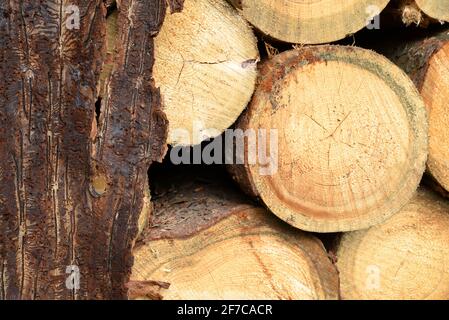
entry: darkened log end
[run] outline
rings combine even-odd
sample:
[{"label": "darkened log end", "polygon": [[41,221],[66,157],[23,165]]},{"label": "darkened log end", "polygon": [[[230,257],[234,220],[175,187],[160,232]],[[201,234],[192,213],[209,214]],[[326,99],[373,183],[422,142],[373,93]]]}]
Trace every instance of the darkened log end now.
[{"label": "darkened log end", "polygon": [[154,208],[148,229],[144,233],[141,240],[141,244],[160,239],[173,239],[190,237],[208,228],[237,211],[252,207],[249,201],[238,192],[234,190],[235,186],[226,177],[225,172],[217,168],[198,169],[190,168],[187,172],[181,168],[171,168],[158,173],[154,179],[159,182],[153,186],[154,193],[152,197]]}]

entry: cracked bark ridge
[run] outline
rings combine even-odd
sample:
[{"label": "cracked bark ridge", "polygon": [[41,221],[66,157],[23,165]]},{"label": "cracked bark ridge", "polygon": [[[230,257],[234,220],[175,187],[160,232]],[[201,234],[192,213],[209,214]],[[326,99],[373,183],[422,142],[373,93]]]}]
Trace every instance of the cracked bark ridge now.
[{"label": "cracked bark ridge", "polygon": [[[93,226],[96,219],[89,205],[88,187],[89,159],[89,139],[94,116],[95,90],[101,67],[105,11],[101,1],[0,1],[0,78],[0,155],[1,159],[0,176],[0,299],[65,299],[88,298],[93,286],[98,286],[101,292],[103,285],[93,282],[95,269],[91,244],[96,241]],[[66,285],[66,268],[73,265],[79,266],[81,273],[82,287],[77,291]],[[80,15],[79,28],[76,23],[76,11],[78,7]]]},{"label": "cracked bark ridge", "polygon": [[[114,70],[108,82],[106,95],[103,101],[98,132],[93,150],[93,183],[104,178],[106,187],[92,200],[93,215],[97,218],[93,227],[97,231],[96,239],[91,245],[96,256],[92,256],[97,265],[96,280],[106,285],[110,297],[119,299],[127,297],[127,289],[125,285],[128,281],[133,260],[131,251],[137,236],[139,217],[143,209],[148,167],[152,161],[161,161],[166,151],[167,121],[160,107],[160,95],[154,84],[151,71],[154,63],[153,51],[154,47],[153,38],[160,28],[165,15],[166,1],[130,1],[119,2],[117,52],[114,62]],[[173,2],[171,7],[179,9],[179,4]]]}]

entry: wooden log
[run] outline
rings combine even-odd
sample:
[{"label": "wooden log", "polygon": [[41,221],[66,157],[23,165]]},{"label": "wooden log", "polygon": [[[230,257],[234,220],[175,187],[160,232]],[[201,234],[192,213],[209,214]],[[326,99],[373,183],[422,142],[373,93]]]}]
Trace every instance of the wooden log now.
[{"label": "wooden log", "polygon": [[265,132],[268,137],[259,136],[258,151],[247,141],[239,158],[245,160],[243,165],[234,164],[229,167],[232,175],[247,193],[259,197],[272,212],[285,221],[303,230],[321,232],[334,232],[361,229],[379,223],[395,213],[410,200],[423,174],[427,153],[427,124],[426,111],[422,100],[410,79],[397,67],[382,56],[368,50],[352,47],[330,46],[315,46],[284,52],[261,66],[257,89],[247,111],[236,124],[247,136]]},{"label": "wooden log", "polygon": [[341,0],[319,1],[282,1],[260,0],[230,0],[240,11],[249,22],[265,34],[275,39],[291,43],[314,44],[331,42],[342,39],[358,31],[368,25],[373,17],[381,12],[390,0],[348,0],[343,4]]},{"label": "wooden log", "polygon": [[114,59],[116,54],[116,48],[118,28],[117,22],[118,16],[118,11],[114,10],[107,18],[106,31],[106,51],[99,82],[98,95],[103,99],[105,98],[107,82],[108,81],[113,70],[114,63]]},{"label": "wooden log", "polygon": [[153,160],[160,160],[165,149],[166,124],[160,110],[159,95],[152,82],[153,40],[164,18],[166,1],[145,0],[138,3],[126,0],[120,1],[118,51],[114,61],[116,68],[107,87],[109,97],[104,100],[97,131],[95,108],[97,89],[103,56],[106,9],[102,0],[90,1],[2,1],[0,7],[0,74],[9,76],[0,76],[0,174],[0,299],[124,299],[128,297],[125,284],[128,280],[132,262],[131,250],[136,239],[138,218],[143,208],[148,167]]},{"label": "wooden log", "polygon": [[390,42],[387,45],[383,44],[379,51],[384,54],[403,69],[411,78],[420,92],[428,110],[429,118],[429,156],[427,164],[428,171],[445,190],[449,192],[449,114],[447,110],[447,101],[449,101],[449,31],[447,28],[445,31],[425,37],[421,37],[406,41],[395,41],[393,46]]},{"label": "wooden log", "polygon": [[160,87],[165,112],[169,121],[169,134],[168,143],[174,145],[188,145],[197,144],[208,138],[217,136],[234,123],[247,104],[254,90],[256,75],[256,64],[259,58],[255,36],[246,21],[224,0],[187,0],[181,13],[168,15],[160,32],[155,41],[155,61],[154,74],[156,85]]},{"label": "wooden log", "polygon": [[417,5],[424,13],[430,17],[440,21],[444,21],[449,22],[449,1],[447,0],[415,0]]},{"label": "wooden log", "polygon": [[385,11],[390,14],[389,19],[397,20],[398,17],[406,26],[414,25],[426,28],[430,25],[433,24],[443,23],[449,19],[449,2],[446,0],[432,0],[428,1],[424,0],[419,1],[415,0],[393,0]]},{"label": "wooden log", "polygon": [[176,172],[156,179],[165,183],[156,186],[156,194],[154,198],[154,215],[142,241],[133,252],[135,260],[130,285],[132,298],[171,299],[338,299],[338,277],[334,266],[329,259],[321,242],[313,236],[294,229],[278,220],[264,209],[258,208],[247,202],[221,174],[211,174],[202,170],[188,173]]},{"label": "wooden log", "polygon": [[345,299],[449,299],[449,272],[447,268],[449,261],[449,203],[427,190],[421,189],[409,204],[396,215],[385,222],[369,229],[343,234],[337,252],[337,265],[340,275],[341,297]]}]

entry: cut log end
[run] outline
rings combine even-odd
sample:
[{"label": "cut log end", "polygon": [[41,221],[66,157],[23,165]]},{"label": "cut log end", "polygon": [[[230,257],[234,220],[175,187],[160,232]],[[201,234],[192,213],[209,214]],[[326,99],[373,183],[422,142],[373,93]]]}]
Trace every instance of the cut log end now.
[{"label": "cut log end", "polygon": [[266,205],[278,216],[292,225],[307,231],[331,232],[361,229],[379,223],[398,211],[411,197],[417,187],[424,170],[427,152],[427,121],[424,105],[412,83],[398,68],[381,56],[369,51],[352,47],[322,46],[302,49],[283,53],[267,63],[262,68],[258,86],[248,112],[243,116],[238,125],[241,129],[265,130],[277,135],[279,140],[277,146],[263,140],[269,152],[277,156],[271,158],[272,174],[265,174],[263,163],[253,164],[246,162],[244,174],[250,177],[252,188]]},{"label": "cut log end", "polygon": [[[282,223],[264,209],[255,207],[241,200],[240,196],[231,189],[226,189],[217,182],[199,182],[196,176],[177,185],[177,190],[165,190],[160,197],[155,197],[155,215],[145,241],[134,250],[135,261],[131,278],[134,283],[166,283],[167,287],[158,289],[158,294],[164,299],[338,299],[338,278],[336,270],[327,255],[321,242],[316,238],[296,230]],[[150,291],[151,295],[142,294],[140,289],[140,295],[134,298],[152,298],[154,289]],[[222,193],[220,198],[217,189]]]},{"label": "cut log end", "polygon": [[420,91],[429,111],[429,151],[428,168],[431,174],[436,180],[445,190],[449,191],[449,115],[448,111],[449,91],[449,31],[445,43],[432,57],[429,62],[427,71]]},{"label": "cut log end", "polygon": [[369,24],[374,16],[379,14],[389,2],[388,0],[347,0],[343,3],[341,0],[319,1],[282,1],[260,0],[242,0],[240,7],[243,14],[247,20],[264,33],[278,40],[293,43],[315,44],[331,42],[345,38],[345,37],[358,31]]},{"label": "cut log end", "polygon": [[381,45],[379,49],[384,54],[403,69],[411,78],[420,92],[428,111],[429,123],[429,153],[427,167],[429,172],[438,183],[447,191],[449,191],[449,117],[447,105],[447,101],[449,101],[449,66],[449,28],[444,31],[432,32],[425,37],[413,38],[412,41],[405,41],[400,39],[392,45],[390,43]]},{"label": "cut log end", "polygon": [[337,250],[337,265],[340,274],[341,294],[343,299],[449,299],[449,273],[446,267],[449,262],[449,204],[427,190],[420,190],[413,200],[399,213],[384,223],[366,230],[344,234]]},{"label": "cut log end", "polygon": [[188,145],[197,144],[206,139],[217,136],[234,123],[238,116],[246,106],[254,90],[256,75],[256,67],[259,57],[255,36],[246,21],[224,0],[187,0],[181,13],[168,15],[160,32],[155,41],[155,59],[154,74],[156,85],[161,88],[164,110],[169,121],[169,132],[168,143],[172,145]]}]

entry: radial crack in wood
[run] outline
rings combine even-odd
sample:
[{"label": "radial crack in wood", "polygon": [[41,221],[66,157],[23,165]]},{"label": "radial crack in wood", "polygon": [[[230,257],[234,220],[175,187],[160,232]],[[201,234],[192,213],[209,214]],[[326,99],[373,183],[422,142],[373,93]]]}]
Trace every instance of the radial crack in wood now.
[{"label": "radial crack in wood", "polygon": [[[382,56],[361,48],[334,46],[316,46],[282,53],[261,66],[257,89],[247,111],[237,122],[237,127],[247,133],[243,154],[236,155],[245,161],[244,165],[233,164],[229,168],[234,178],[248,193],[259,197],[272,212],[285,221],[303,230],[321,232],[334,232],[361,229],[377,224],[394,214],[409,201],[417,187],[424,171],[427,154],[427,119],[424,104],[412,82],[401,70]],[[258,136],[256,149],[253,137]]]}]

